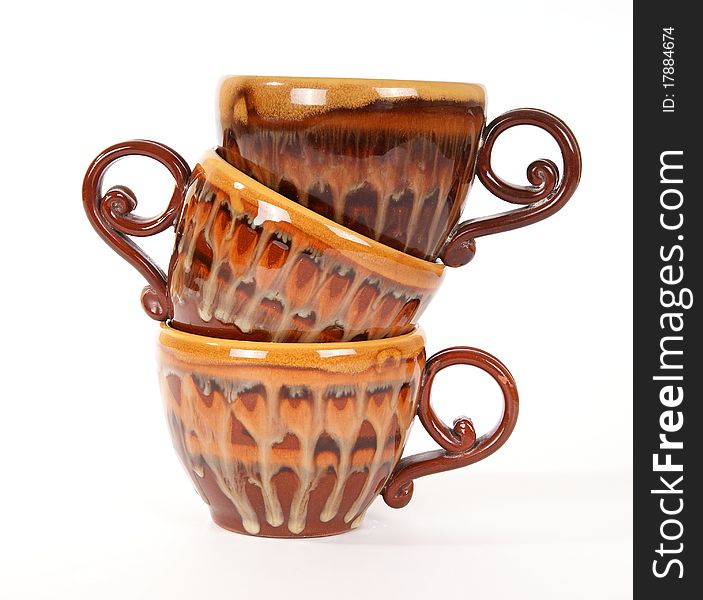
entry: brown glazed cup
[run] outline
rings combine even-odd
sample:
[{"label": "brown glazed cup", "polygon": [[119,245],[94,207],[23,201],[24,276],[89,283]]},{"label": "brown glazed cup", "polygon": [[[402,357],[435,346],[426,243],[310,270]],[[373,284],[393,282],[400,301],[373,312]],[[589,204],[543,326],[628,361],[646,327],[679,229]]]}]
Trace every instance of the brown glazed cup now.
[{"label": "brown glazed cup", "polygon": [[[83,190],[84,206],[93,226],[106,242],[144,275],[149,283],[141,296],[148,315],[191,333],[234,339],[285,342],[320,342],[373,339],[399,335],[411,330],[442,281],[444,266],[413,257],[356,233],[276,193],[237,170],[213,150],[206,153],[191,174],[185,161],[172,150],[156,142],[134,141],[112,146],[98,156],[87,172]],[[143,219],[132,215],[137,203],[133,193],[122,185],[102,193],[102,179],[106,170],[116,159],[134,154],[152,157],[165,165],[176,179],[176,189],[165,212],[154,219]],[[176,224],[177,234],[167,276],[128,236],[149,236]]]},{"label": "brown glazed cup", "polygon": [[[555,213],[570,199],[580,180],[581,158],[577,142],[568,127],[554,115],[536,109],[518,109],[504,114],[485,127],[485,89],[478,84],[388,80],[237,76],[224,79],[220,91],[220,121],[224,156],[229,162],[272,189],[357,232],[412,255],[432,261],[438,258],[451,267],[469,263],[475,252],[475,238],[528,225]],[[503,131],[517,125],[534,125],[551,133],[561,149],[564,166],[562,178],[555,164],[545,159],[532,162],[526,173],[531,186],[514,186],[500,179],[490,167],[493,143]],[[509,212],[458,223],[475,172],[490,192],[510,203],[527,205]]]},{"label": "brown glazed cup", "polygon": [[[465,347],[448,348],[426,360],[422,333],[416,332],[383,340],[322,344],[283,344],[225,340],[192,335],[162,325],[158,348],[161,389],[173,443],[188,474],[219,525],[236,532],[260,536],[295,538],[334,535],[358,527],[371,503],[380,493],[389,506],[400,509],[410,501],[415,478],[472,464],[490,455],[503,445],[514,428],[518,412],[518,395],[512,375],[500,361],[481,350]],[[473,365],[492,375],[503,393],[504,413],[494,430],[478,438],[470,420],[461,416],[450,428],[435,415],[430,400],[433,379],[439,371],[453,364]],[[415,415],[442,449],[400,459],[409,431]]]}]

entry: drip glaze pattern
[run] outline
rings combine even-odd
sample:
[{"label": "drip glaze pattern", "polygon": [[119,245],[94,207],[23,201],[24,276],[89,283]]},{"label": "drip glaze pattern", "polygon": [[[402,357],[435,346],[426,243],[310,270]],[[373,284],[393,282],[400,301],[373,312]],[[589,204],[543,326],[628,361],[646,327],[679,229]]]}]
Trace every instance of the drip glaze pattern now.
[{"label": "drip glaze pattern", "polygon": [[[288,344],[223,340],[184,333],[162,324],[159,342],[160,383],[174,446],[195,486],[210,508],[214,521],[227,529],[253,535],[283,537],[304,537],[340,534],[358,526],[371,502],[380,494],[391,508],[403,508],[412,498],[415,478],[462,467],[490,456],[506,442],[516,423],[519,399],[512,375],[498,359],[480,350],[467,347],[447,348],[426,360],[423,335],[417,331],[391,339],[324,344]],[[493,430],[479,437],[470,419],[459,416],[450,428],[438,418],[430,402],[433,379],[442,369],[458,364],[469,365],[486,371],[502,390],[504,415]],[[441,449],[400,458],[415,415]]]},{"label": "drip glaze pattern", "polygon": [[399,250],[427,260],[434,260],[459,218],[473,176],[481,133],[485,122],[483,89],[475,85],[391,81],[240,77],[225,80],[220,93],[223,153],[227,161],[268,187],[334,221]]},{"label": "drip glaze pattern", "polygon": [[225,528],[246,534],[281,537],[330,535],[358,527],[370,503],[379,494],[399,460],[417,407],[417,392],[425,357],[421,337],[397,347],[391,344],[365,356],[327,360],[330,364],[290,364],[252,359],[251,352],[241,360],[234,359],[227,364],[218,364],[201,355],[188,355],[162,343],[159,352],[161,386],[174,447],[201,496],[209,504],[214,520]]},{"label": "drip glaze pattern", "polygon": [[359,235],[302,207],[267,189],[228,164],[213,151],[207,154],[193,172],[178,227],[169,281],[174,327],[190,332],[234,339],[291,342],[326,342],[385,338],[409,332],[429,302],[442,279],[443,266],[409,256]]}]

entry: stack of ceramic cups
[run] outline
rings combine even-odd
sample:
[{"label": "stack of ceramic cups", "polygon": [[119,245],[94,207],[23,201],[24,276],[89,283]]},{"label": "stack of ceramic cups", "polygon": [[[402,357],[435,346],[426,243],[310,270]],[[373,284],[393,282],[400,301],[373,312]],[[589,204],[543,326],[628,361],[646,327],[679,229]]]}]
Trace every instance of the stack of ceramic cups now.
[{"label": "stack of ceramic cups", "polygon": [[[533,108],[511,111],[485,126],[483,87],[478,85],[403,81],[236,77],[224,80],[220,92],[221,146],[207,152],[192,171],[177,153],[161,144],[141,140],[116,145],[99,154],[87,172],[82,193],[88,216],[101,237],[148,279],[141,299],[149,316],[163,322],[159,339],[160,380],[174,446],[217,524],[235,531],[261,536],[302,537],[337,534],[359,526],[370,503],[380,494],[393,507],[402,507],[411,499],[414,478],[474,463],[498,449],[513,431],[519,404],[512,375],[497,358],[471,347],[453,347],[426,358],[418,320],[441,283],[446,266],[459,267],[473,258],[476,237],[527,225],[556,212],[572,196],[580,176],[580,154],[572,134],[558,118]],[[458,418],[450,428],[431,410],[430,392],[435,373],[452,364],[471,364],[491,374],[504,394],[503,418],[493,431],[478,437],[469,418]],[[493,173],[489,159],[495,138],[505,129],[521,124],[535,125],[549,131],[562,149],[563,173],[548,160],[535,161],[528,169],[529,187],[511,186]],[[177,183],[166,211],[152,220],[133,216],[137,198],[124,185],[102,192],[102,175],[115,160],[128,155],[146,155],[166,165]],[[475,172],[491,193],[521,208],[457,224]],[[150,236],[176,225],[175,248],[166,275],[129,237]],[[401,459],[409,428],[416,415],[442,450]]]}]

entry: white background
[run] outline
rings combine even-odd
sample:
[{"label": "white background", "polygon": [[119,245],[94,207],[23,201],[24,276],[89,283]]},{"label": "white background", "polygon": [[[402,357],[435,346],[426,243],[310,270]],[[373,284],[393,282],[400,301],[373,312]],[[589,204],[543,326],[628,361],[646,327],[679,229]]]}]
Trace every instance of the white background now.
[{"label": "white background", "polygon": [[[0,522],[0,598],[313,598],[452,597],[535,598],[628,598],[631,594],[631,27],[630,2],[361,2],[140,2],[111,3],[15,2],[3,7],[1,124],[2,192],[2,406]],[[139,300],[142,278],[95,235],[83,213],[80,192],[83,174],[93,157],[109,144],[136,137],[156,139],[174,147],[193,165],[205,149],[217,143],[215,106],[218,80],[225,74],[256,74],[376,77],[480,82],[487,87],[489,119],[512,107],[533,106],[559,114],[574,130],[584,155],[583,182],[571,202],[557,216],[525,229],[478,240],[478,255],[469,266],[448,272],[443,288],[422,319],[430,352],[455,344],[478,346],[499,356],[514,373],[522,397],[516,433],[500,451],[476,466],[416,481],[414,501],[398,512],[376,501],[360,531],[336,538],[304,541],[259,540],[226,532],[214,526],[173,453],[162,413],[155,369],[156,324],[143,314]],[[498,417],[498,391],[486,377],[459,366],[438,378],[433,401],[444,419],[467,413],[483,431]],[[543,133],[526,128],[506,133],[493,156],[498,174],[522,184],[527,164],[538,157],[558,158],[555,145]],[[140,215],[161,212],[172,188],[166,172],[142,158],[120,163],[106,182],[130,184],[140,199]],[[475,183],[464,216],[508,209]],[[166,233],[144,245],[166,266],[173,235]],[[408,451],[433,448],[432,442],[416,424]]]}]

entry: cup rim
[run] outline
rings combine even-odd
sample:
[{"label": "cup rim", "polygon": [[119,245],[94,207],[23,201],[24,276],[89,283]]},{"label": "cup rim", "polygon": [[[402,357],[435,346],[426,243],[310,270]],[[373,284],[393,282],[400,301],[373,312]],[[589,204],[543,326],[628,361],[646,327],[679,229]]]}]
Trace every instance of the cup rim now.
[{"label": "cup rim", "polygon": [[227,75],[220,78],[220,93],[236,83],[251,83],[276,87],[276,84],[287,86],[303,85],[314,88],[353,86],[393,90],[393,91],[414,89],[417,93],[416,97],[428,99],[459,100],[475,100],[484,104],[486,89],[483,84],[478,83],[434,80],[396,79],[380,78],[358,78],[303,76],[241,75]]},{"label": "cup rim", "polygon": [[255,364],[297,368],[356,372],[367,369],[370,363],[377,364],[380,369],[387,361],[396,362],[402,358],[416,355],[424,351],[426,340],[423,330],[418,326],[408,333],[399,336],[359,341],[337,342],[264,342],[211,337],[179,330],[167,323],[161,323],[158,341],[160,350],[171,354],[178,360],[189,363],[212,366],[245,362]]},{"label": "cup rim", "polygon": [[[216,148],[211,148],[203,155],[198,164],[203,169],[206,181],[212,181],[212,175],[219,173],[222,179],[238,183],[251,191],[256,198],[274,205],[286,211],[297,215],[298,219],[306,222],[304,229],[307,234],[318,239],[334,238],[334,246],[364,253],[367,257],[376,255],[394,263],[399,269],[403,267],[419,270],[432,277],[441,277],[446,266],[437,260],[433,262],[408,254],[365,236],[304,206],[289,199],[247,175],[226,161],[218,152]],[[396,271],[395,279],[401,274]],[[227,190],[220,182],[221,189]],[[434,284],[428,287],[437,287]],[[237,186],[241,192],[242,187]]]},{"label": "cup rim", "polygon": [[[255,89],[256,93],[248,95],[248,100],[264,117],[280,121],[296,122],[306,116],[312,116],[336,110],[357,109],[377,101],[398,102],[412,100],[442,103],[462,103],[472,107],[478,107],[485,112],[486,102],[486,89],[482,84],[459,82],[385,79],[277,76],[261,76],[231,75],[221,78],[218,88],[220,124],[224,128],[239,105],[240,91],[246,88]],[[314,90],[324,90],[325,94],[315,94]],[[294,90],[301,90],[300,94],[295,95]]]}]

